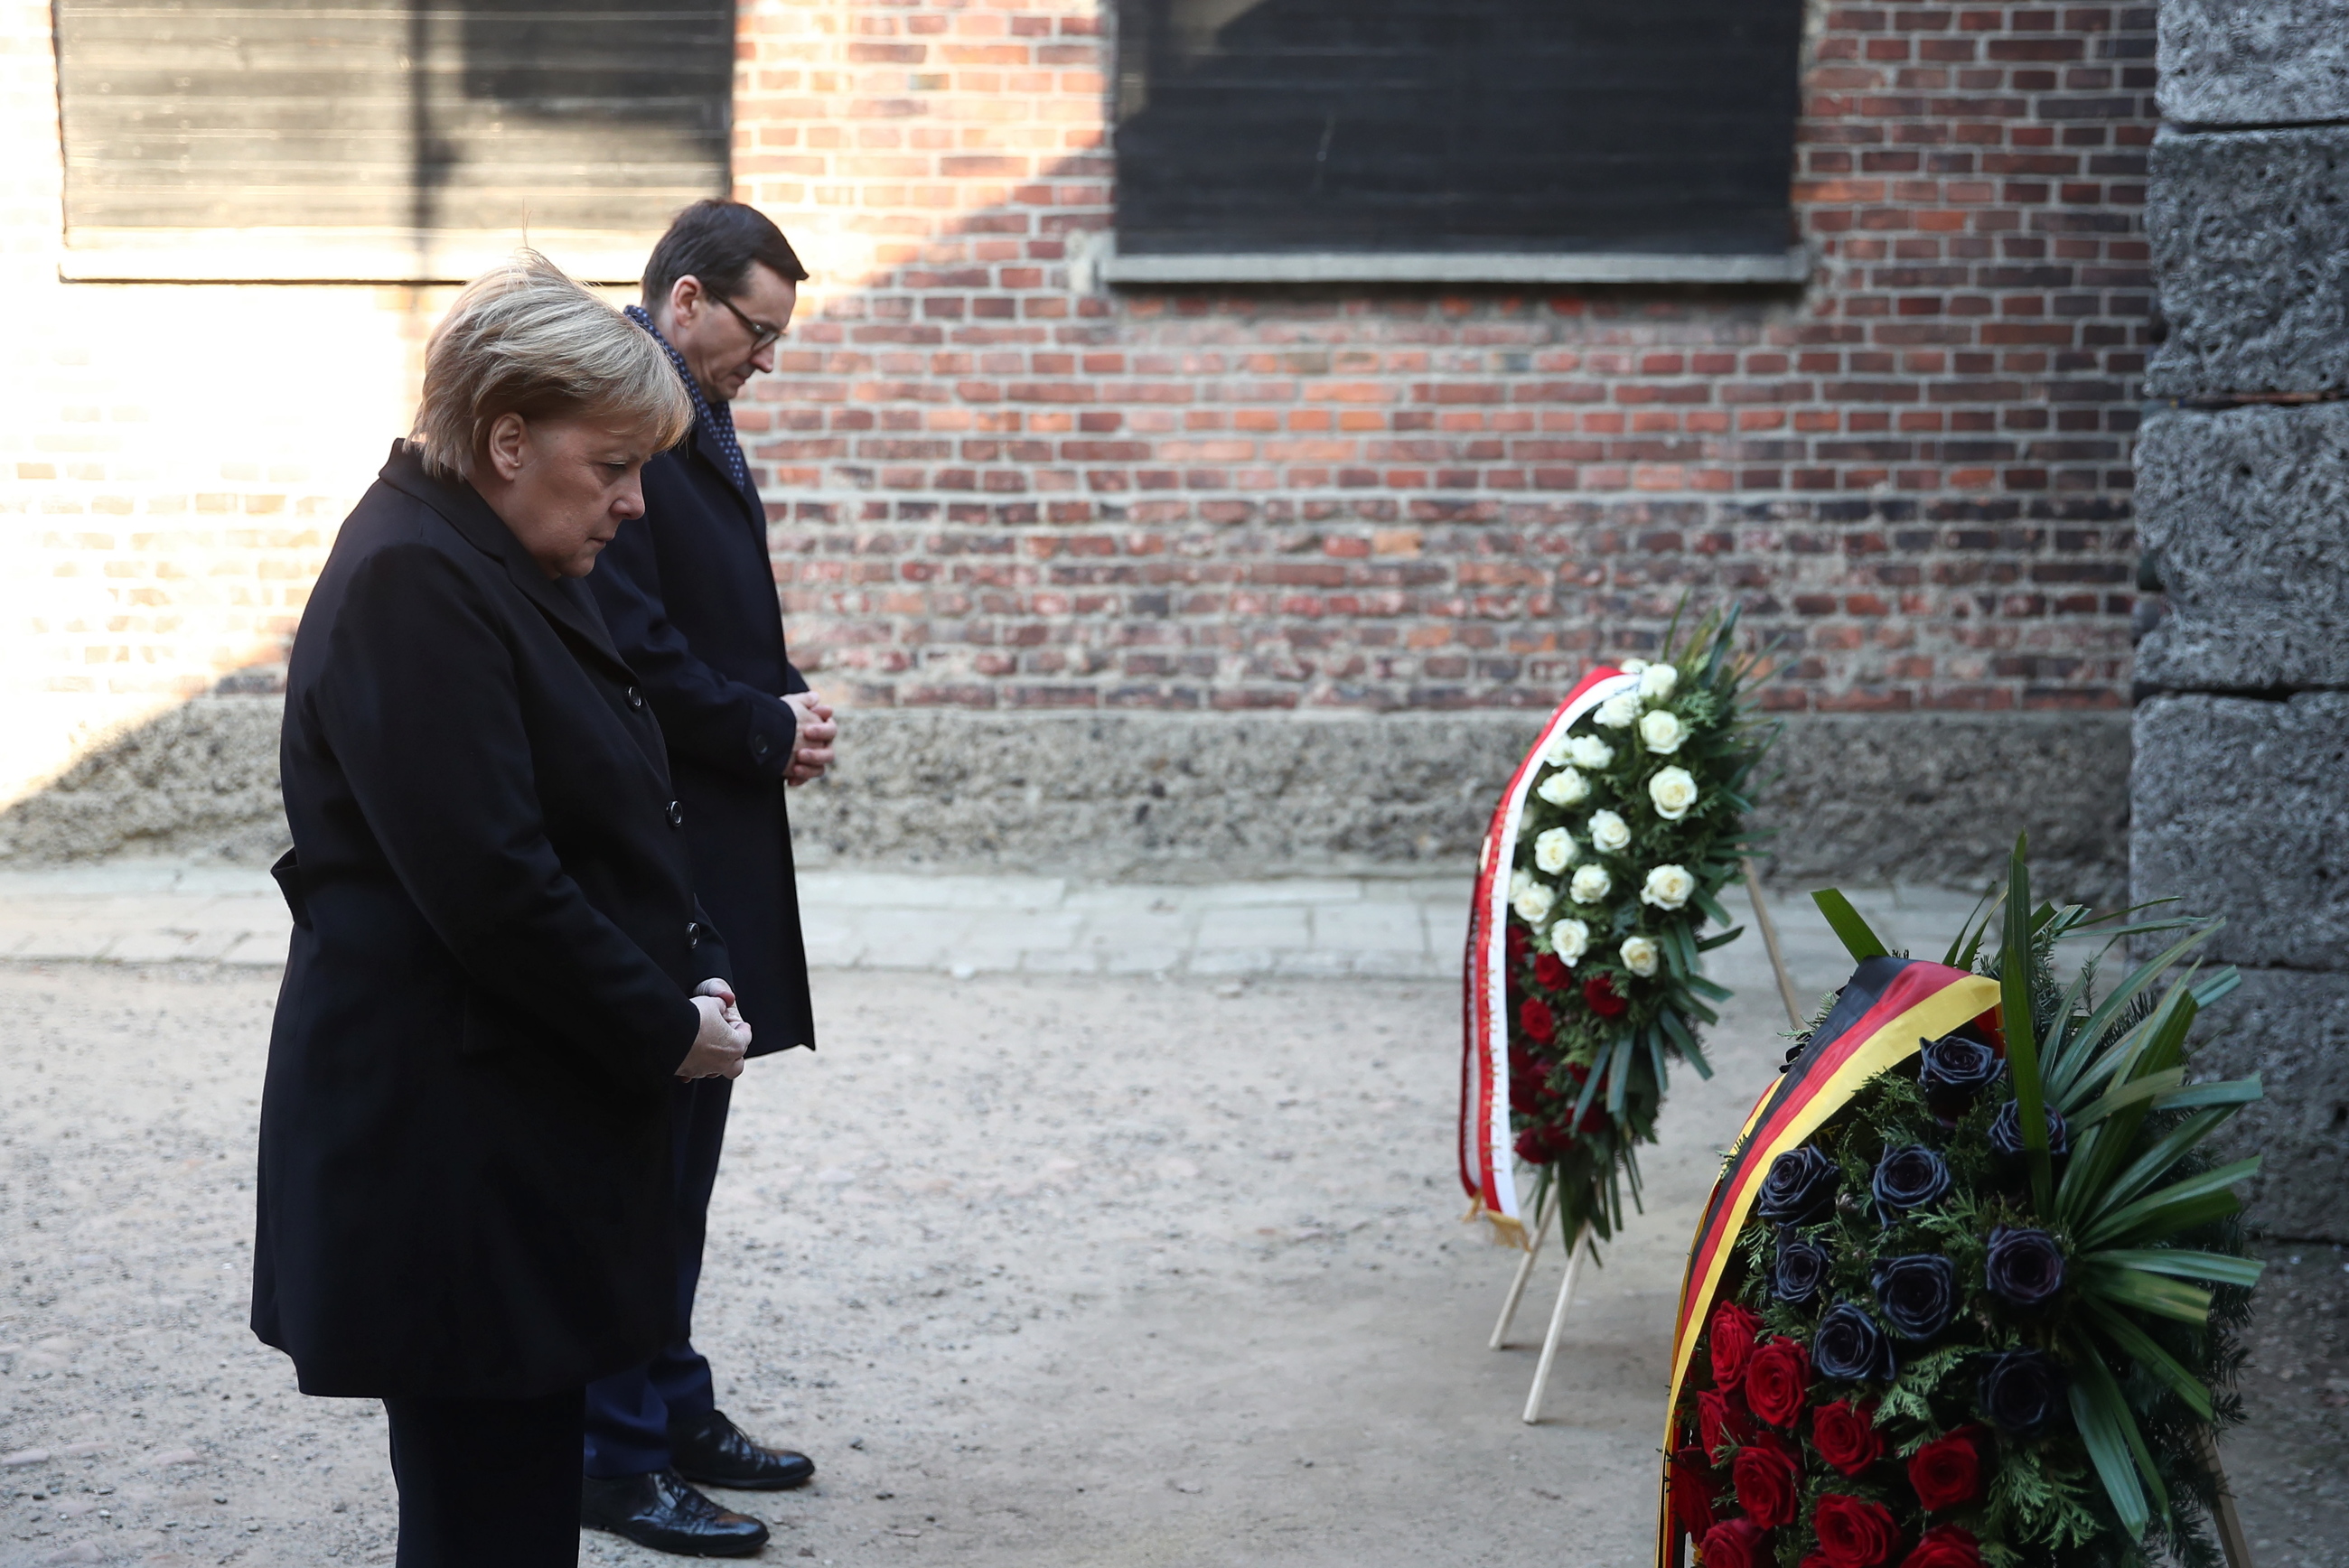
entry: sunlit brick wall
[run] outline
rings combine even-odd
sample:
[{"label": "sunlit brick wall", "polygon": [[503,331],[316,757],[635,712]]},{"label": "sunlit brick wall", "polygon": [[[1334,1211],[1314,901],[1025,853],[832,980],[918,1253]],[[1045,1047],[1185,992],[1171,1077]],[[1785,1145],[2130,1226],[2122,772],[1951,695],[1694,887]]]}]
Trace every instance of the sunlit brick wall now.
[{"label": "sunlit brick wall", "polygon": [[1112,221],[1103,99],[1114,46],[1092,6],[745,0],[737,119],[739,191],[782,220],[820,274],[781,368],[740,412],[768,487],[779,573],[801,657],[859,704],[1089,707],[1545,706],[1588,654],[1651,640],[1679,598],[1740,601],[1798,660],[1777,701],[1820,710],[2116,707],[2127,694],[2130,446],[2149,308],[2139,205],[2153,117],[2150,7],[2017,5],[1815,6],[1799,142],[1795,208],[1818,266],[1807,291],[1099,290],[1083,262]]},{"label": "sunlit brick wall", "polygon": [[[736,117],[738,192],[777,214],[818,273],[781,366],[739,410],[771,501],[775,558],[798,654],[837,695],[866,707],[1216,708],[1542,706],[1590,653],[1640,646],[1680,599],[1739,600],[1799,658],[1777,700],[1818,710],[2114,707],[2128,686],[2129,446],[2148,312],[2137,203],[2152,109],[2149,10],[1992,5],[1814,8],[1795,204],[1819,266],[1807,291],[1104,291],[1087,264],[1112,216],[1103,111],[1113,44],[1096,7],[997,1],[743,0]],[[419,350],[449,291],[361,286],[60,284],[60,168],[49,8],[16,0],[0,9],[0,269],[15,308],[0,346],[0,794],[22,793],[104,736],[202,692],[267,690],[333,531],[409,417]]]}]

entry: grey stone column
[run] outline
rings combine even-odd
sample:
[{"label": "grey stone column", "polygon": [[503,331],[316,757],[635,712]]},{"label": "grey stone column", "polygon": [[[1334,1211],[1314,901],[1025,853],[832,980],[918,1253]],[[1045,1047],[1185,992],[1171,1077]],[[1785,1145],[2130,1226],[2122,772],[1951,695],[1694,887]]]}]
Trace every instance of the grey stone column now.
[{"label": "grey stone column", "polygon": [[2263,1073],[2270,1096],[2236,1122],[2236,1150],[2266,1157],[2251,1216],[2276,1236],[2349,1240],[2349,0],[2161,0],[2159,102],[2165,120],[2152,153],[2147,222],[2167,332],[2147,368],[2148,411],[2138,450],[2143,587],[2158,590],[2141,619],[2132,779],[2131,876],[2137,898],[2178,895],[2189,912],[2226,917],[2212,958],[2241,967],[2244,987],[2209,1017],[2208,1073]]}]

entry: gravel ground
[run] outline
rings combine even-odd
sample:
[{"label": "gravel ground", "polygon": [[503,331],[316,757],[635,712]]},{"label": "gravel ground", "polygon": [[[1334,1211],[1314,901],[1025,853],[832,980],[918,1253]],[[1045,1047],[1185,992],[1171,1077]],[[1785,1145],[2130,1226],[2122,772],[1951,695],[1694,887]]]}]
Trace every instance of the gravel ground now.
[{"label": "gravel ground", "polygon": [[[1448,983],[1160,981],[829,973],[818,977],[826,1049],[758,1063],[739,1087],[697,1336],[719,1368],[721,1404],[751,1431],[816,1456],[818,1483],[786,1497],[730,1496],[777,1526],[768,1560],[1003,1565],[1643,1563],[1671,1296],[1714,1152],[1778,1052],[1762,995],[1733,1005],[1715,1042],[1721,1078],[1676,1091],[1669,1144],[1649,1161],[1650,1207],[1582,1287],[1542,1426],[1516,1419],[1557,1259],[1547,1259],[1509,1353],[1483,1348],[1511,1262],[1461,1225],[1452,1164],[1457,990]],[[393,1518],[379,1412],[369,1401],[301,1398],[285,1362],[245,1331],[252,1130],[274,977],[202,968],[16,965],[0,973],[0,1563],[307,1564],[388,1562]],[[2349,1563],[2344,1254],[2282,1245],[2246,1387],[2254,1425],[2228,1448],[2261,1566]],[[640,1565],[667,1560],[591,1535],[583,1561]]]}]

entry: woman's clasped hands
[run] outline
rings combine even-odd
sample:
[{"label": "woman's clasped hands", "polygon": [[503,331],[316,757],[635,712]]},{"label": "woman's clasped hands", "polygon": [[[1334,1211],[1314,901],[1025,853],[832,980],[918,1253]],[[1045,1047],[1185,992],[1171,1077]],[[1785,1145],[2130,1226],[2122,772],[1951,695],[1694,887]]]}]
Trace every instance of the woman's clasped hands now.
[{"label": "woman's clasped hands", "polygon": [[740,1076],[752,1031],[737,1008],[735,994],[726,981],[714,977],[700,983],[691,999],[700,1016],[700,1027],[691,1046],[676,1070],[676,1077],[684,1079],[720,1077],[731,1079]]}]

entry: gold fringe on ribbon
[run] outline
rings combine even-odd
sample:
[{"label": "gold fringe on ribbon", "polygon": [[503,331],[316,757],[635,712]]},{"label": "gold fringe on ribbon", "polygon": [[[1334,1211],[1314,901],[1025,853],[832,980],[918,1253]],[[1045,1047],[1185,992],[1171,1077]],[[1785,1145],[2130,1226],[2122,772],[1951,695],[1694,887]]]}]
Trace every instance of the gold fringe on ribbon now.
[{"label": "gold fringe on ribbon", "polygon": [[1482,1219],[1487,1226],[1487,1238],[1495,1244],[1521,1251],[1530,1250],[1529,1233],[1522,1222],[1486,1206],[1480,1196],[1473,1201],[1468,1211],[1463,1217],[1462,1222],[1471,1224]]}]

